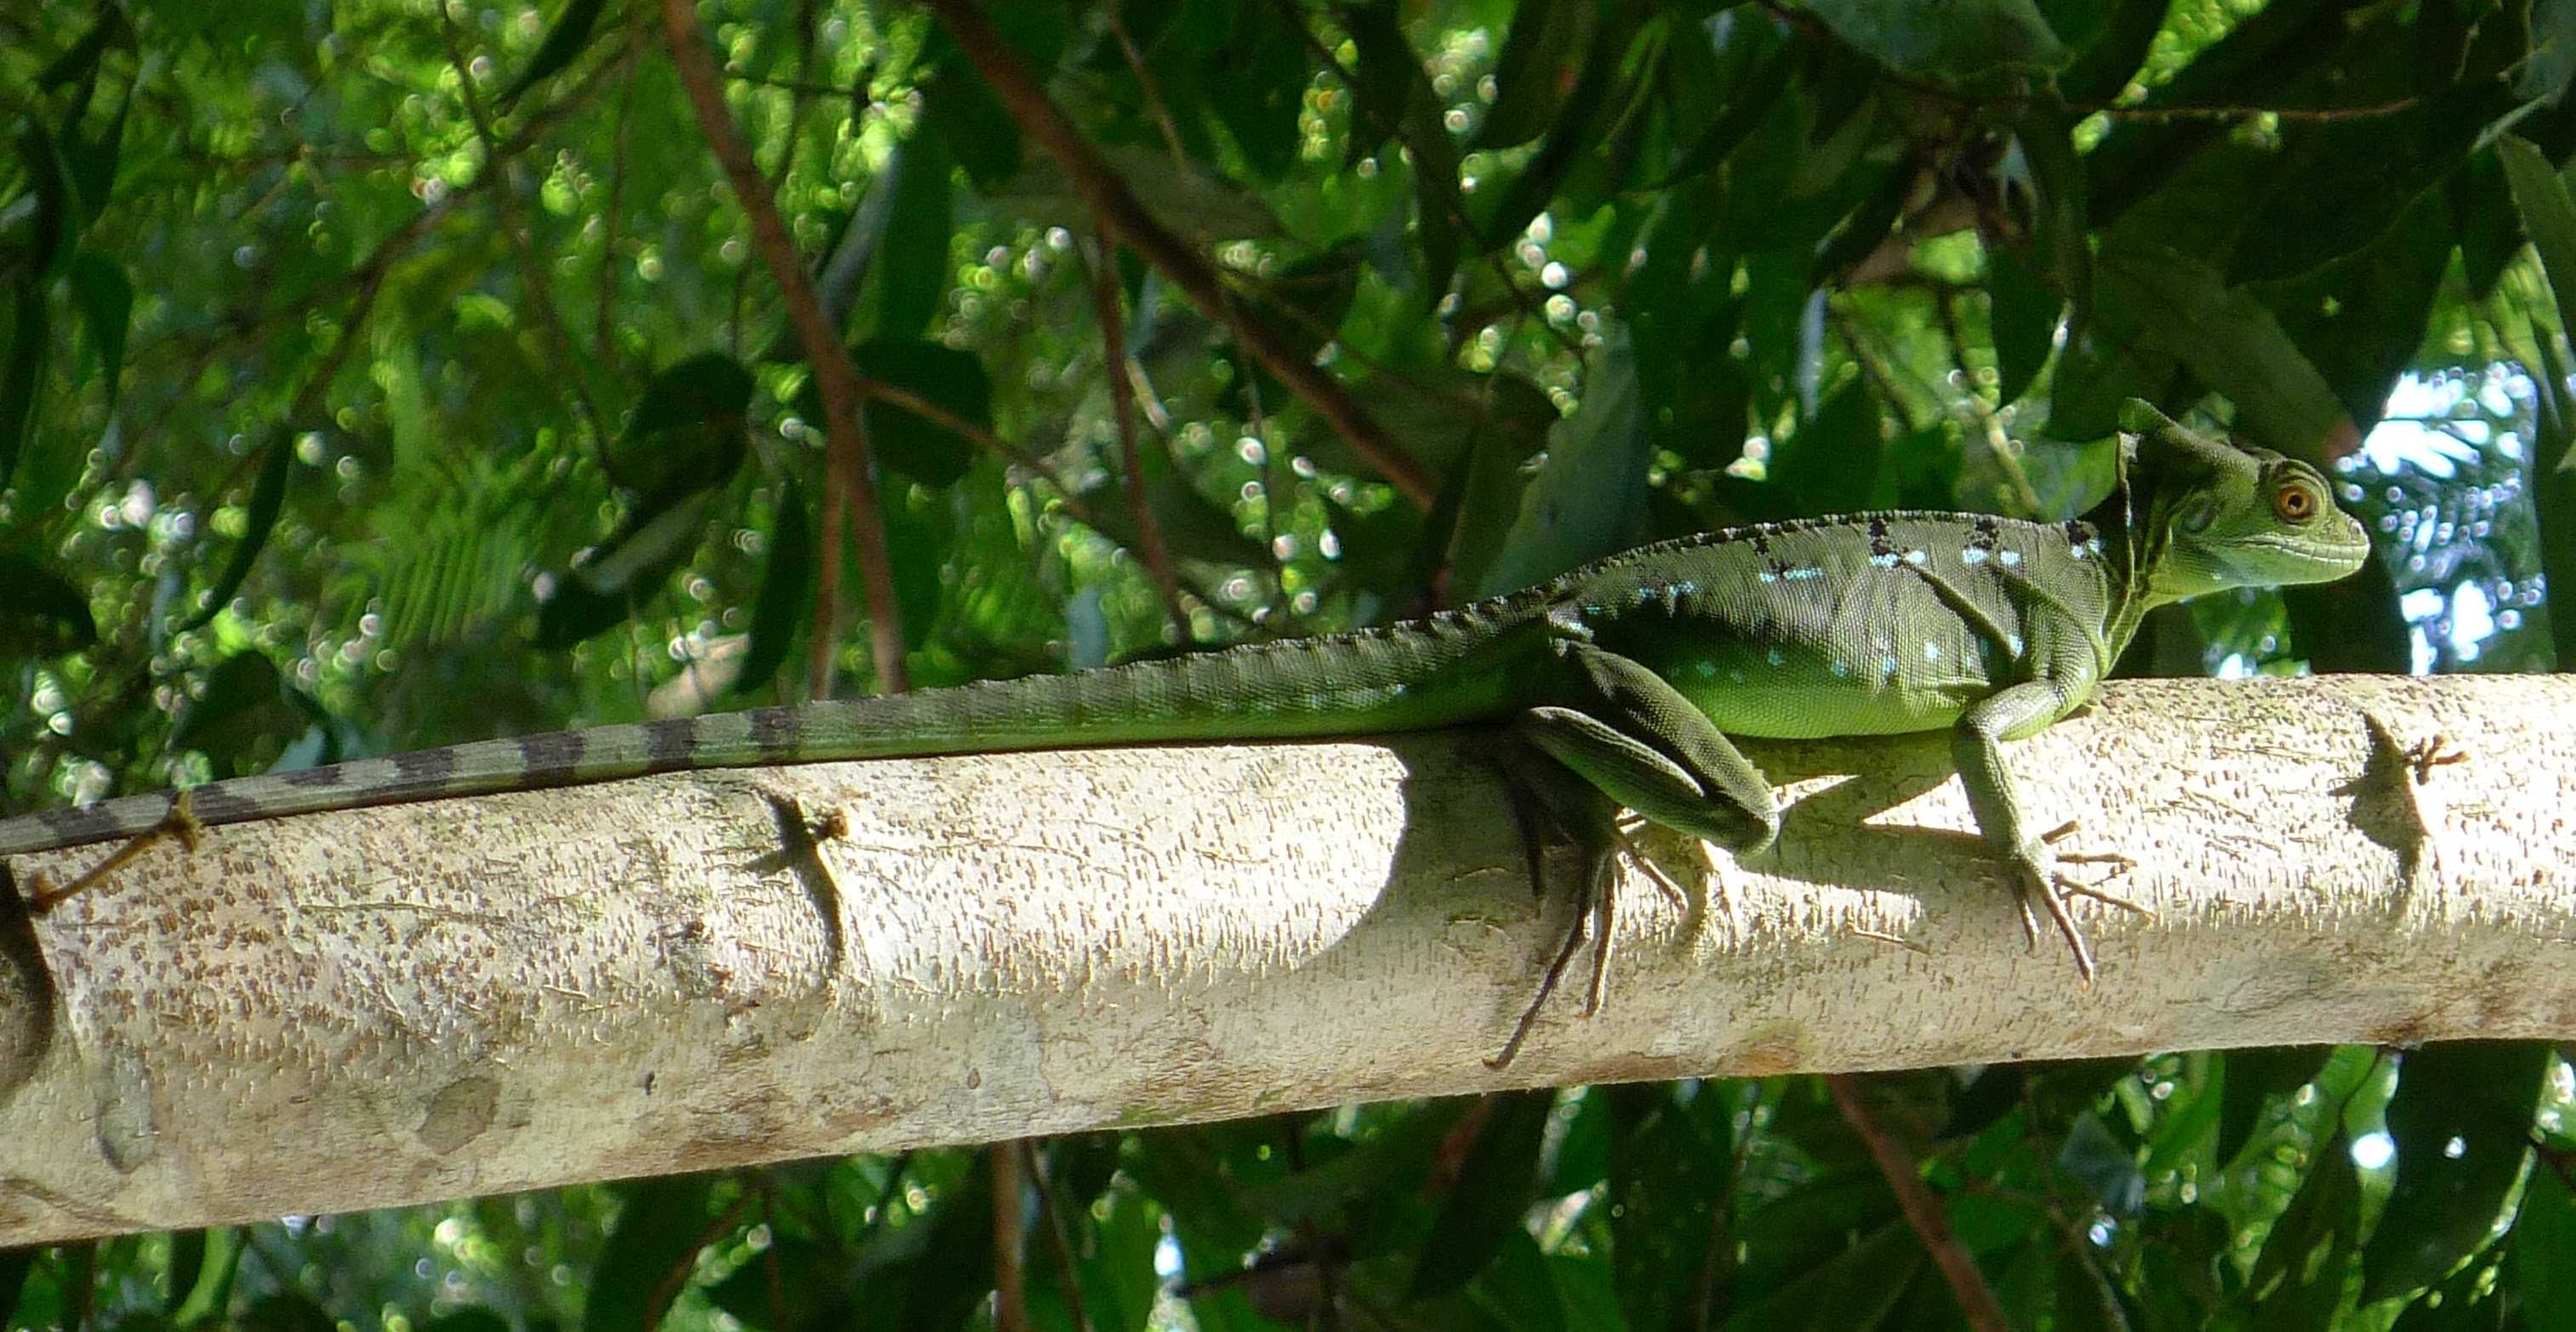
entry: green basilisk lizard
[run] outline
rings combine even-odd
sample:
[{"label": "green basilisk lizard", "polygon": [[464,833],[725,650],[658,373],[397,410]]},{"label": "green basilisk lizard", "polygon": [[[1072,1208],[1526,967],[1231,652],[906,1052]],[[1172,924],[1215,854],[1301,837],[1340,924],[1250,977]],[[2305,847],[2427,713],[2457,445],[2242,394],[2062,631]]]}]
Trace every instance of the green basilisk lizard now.
[{"label": "green basilisk lizard", "polygon": [[[1606,802],[1743,855],[1767,848],[1780,823],[1770,784],[1728,738],[1877,735],[1949,729],[1973,816],[2020,889],[2025,932],[2038,937],[2034,902],[2048,911],[2089,980],[2092,958],[2064,902],[2054,851],[2031,826],[1998,747],[2042,730],[2086,701],[2154,606],[2217,589],[2329,581],[2359,569],[2370,550],[2362,525],[2333,506],[2326,480],[2302,462],[2209,440],[2134,402],[2124,420],[2122,483],[2084,520],[2040,523],[1974,514],[1904,511],[1759,525],[1667,541],[1612,556],[1522,591],[1385,627],[1010,681],[470,743],[38,813],[0,823],[0,855],[301,813],[616,779],[681,769],[1159,742],[1316,737],[1499,722],[1558,764],[1539,811],[1574,833],[1592,862],[1585,890],[1606,951],[1609,872],[1619,839]],[[1585,930],[1581,909],[1530,1014],[1545,1000]],[[35,888],[39,908],[71,890]]]}]

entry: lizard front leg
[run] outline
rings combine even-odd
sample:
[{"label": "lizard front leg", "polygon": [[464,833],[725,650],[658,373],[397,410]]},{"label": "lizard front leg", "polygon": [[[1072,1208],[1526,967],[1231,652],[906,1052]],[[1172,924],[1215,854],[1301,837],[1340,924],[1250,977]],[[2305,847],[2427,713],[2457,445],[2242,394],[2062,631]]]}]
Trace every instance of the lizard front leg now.
[{"label": "lizard front leg", "polygon": [[[2060,858],[2050,845],[2063,830],[2042,835],[2030,832],[2000,749],[2002,741],[2029,737],[2072,710],[2078,700],[2068,682],[2044,678],[2010,686],[1969,707],[1953,728],[1954,757],[1972,813],[1989,847],[2006,860],[2015,882],[2026,935],[2035,944],[2039,933],[2033,905],[2045,910],[2072,952],[2082,981],[2089,985],[2096,972],[2095,960],[2081,929],[2065,905],[2066,891],[2075,891],[2147,915],[2146,909],[2085,885],[2066,880],[2056,868]],[[2121,860],[2110,856],[2071,856],[2066,859]]]}]

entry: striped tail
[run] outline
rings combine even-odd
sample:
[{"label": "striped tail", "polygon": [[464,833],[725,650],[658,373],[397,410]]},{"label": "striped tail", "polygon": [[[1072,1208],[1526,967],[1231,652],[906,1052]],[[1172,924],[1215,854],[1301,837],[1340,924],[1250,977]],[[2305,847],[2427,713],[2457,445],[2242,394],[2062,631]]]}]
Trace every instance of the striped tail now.
[{"label": "striped tail", "polygon": [[[190,788],[184,821],[207,826],[325,811],[562,786],[689,769],[1195,740],[1259,740],[1421,729],[1465,722],[1505,711],[1521,690],[1517,665],[1527,645],[1540,643],[1465,612],[1384,630],[1273,642],[1086,671],[899,694],[489,740],[281,773],[227,779]],[[155,792],[0,821],[0,856],[134,837],[172,824],[177,796]]]}]

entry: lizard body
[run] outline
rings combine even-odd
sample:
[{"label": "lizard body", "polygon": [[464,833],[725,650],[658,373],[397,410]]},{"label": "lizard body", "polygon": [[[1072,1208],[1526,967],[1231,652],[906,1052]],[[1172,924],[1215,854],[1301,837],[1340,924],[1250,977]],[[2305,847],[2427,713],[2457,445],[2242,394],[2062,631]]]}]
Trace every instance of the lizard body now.
[{"label": "lizard body", "polygon": [[[2044,900],[2089,975],[2090,959],[2055,893],[2051,851],[2026,828],[1997,744],[2037,732],[2086,701],[2153,605],[2220,588],[2332,580],[2359,568],[2369,548],[2362,526],[2333,507],[2325,480],[2302,463],[2205,439],[2134,403],[2120,486],[2083,521],[2032,522],[1975,514],[1906,511],[1760,525],[1641,546],[1526,590],[1383,628],[1260,644],[1054,676],[487,741],[200,785],[186,796],[142,795],[0,821],[0,855],[145,835],[180,820],[208,825],[408,801],[601,781],[682,769],[1158,742],[1322,737],[1499,721],[1578,778],[1585,799],[1616,801],[1650,820],[1746,854],[1769,845],[1779,823],[1769,784],[1727,738],[1870,735],[1950,729],[1970,803],[1989,844],[2013,866],[2026,900]],[[1556,813],[1596,855],[1595,893],[1605,881],[1607,817],[1566,817],[1561,789]]]}]

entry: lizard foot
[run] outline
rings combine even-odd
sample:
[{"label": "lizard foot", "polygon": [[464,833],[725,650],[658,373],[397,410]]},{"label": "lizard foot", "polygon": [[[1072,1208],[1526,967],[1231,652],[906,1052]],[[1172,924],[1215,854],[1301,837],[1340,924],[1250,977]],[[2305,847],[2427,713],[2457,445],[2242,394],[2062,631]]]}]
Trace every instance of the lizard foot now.
[{"label": "lizard foot", "polygon": [[[2054,876],[2058,888],[2063,894],[2085,898],[2124,910],[2150,921],[2159,919],[2153,909],[2131,899],[2109,892],[2102,884],[2135,868],[2138,862],[2120,853],[2054,852],[2054,864],[2102,864],[2112,866],[2111,871],[2100,880],[2088,883],[2059,874]],[[2078,831],[2078,821],[2070,820],[2042,836],[2041,841],[2052,848]]]},{"label": "lizard foot", "polygon": [[2136,861],[2116,853],[2057,852],[2054,847],[2077,831],[2078,823],[2070,820],[2037,839],[2013,858],[2026,943],[2035,950],[2041,933],[2038,917],[2043,909],[2073,955],[2081,985],[2090,986],[2097,972],[2095,958],[2082,930],[2067,907],[2069,897],[2085,898],[2120,908],[2150,920],[2157,918],[2151,908],[2109,892],[2098,883],[2089,883],[2066,876],[2058,867],[2068,864],[2106,864],[2112,866],[2111,878],[2135,867]]}]

